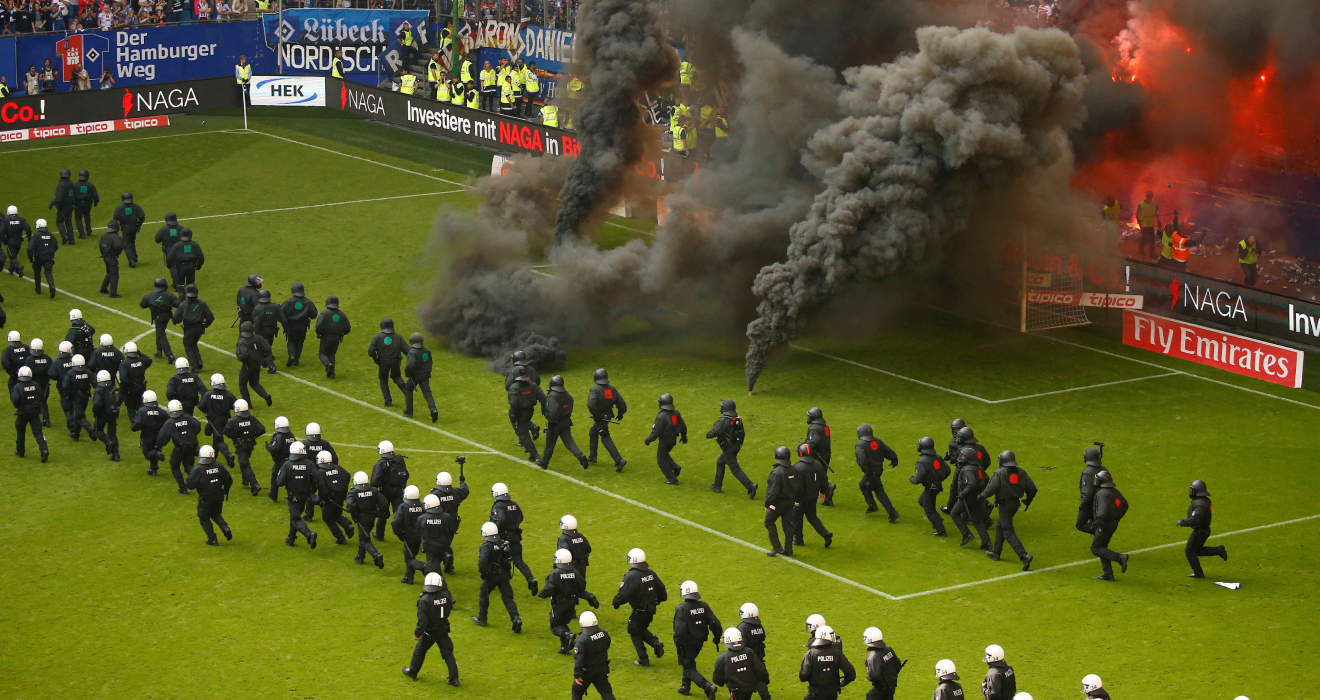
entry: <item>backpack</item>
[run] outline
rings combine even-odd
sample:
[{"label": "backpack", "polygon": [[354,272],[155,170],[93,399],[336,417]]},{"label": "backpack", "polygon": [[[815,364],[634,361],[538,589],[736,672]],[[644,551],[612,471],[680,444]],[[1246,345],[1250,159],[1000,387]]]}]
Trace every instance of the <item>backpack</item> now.
[{"label": "backpack", "polygon": [[730,418],[730,422],[729,427],[725,434],[732,447],[733,446],[741,447],[745,439],[745,432],[743,424],[740,417],[735,416]]},{"label": "backpack", "polygon": [[1117,513],[1117,515],[1112,516],[1108,519],[1113,522],[1118,522],[1124,517],[1130,508],[1130,504],[1124,495],[1114,487],[1114,508],[1110,510],[1110,513]]}]

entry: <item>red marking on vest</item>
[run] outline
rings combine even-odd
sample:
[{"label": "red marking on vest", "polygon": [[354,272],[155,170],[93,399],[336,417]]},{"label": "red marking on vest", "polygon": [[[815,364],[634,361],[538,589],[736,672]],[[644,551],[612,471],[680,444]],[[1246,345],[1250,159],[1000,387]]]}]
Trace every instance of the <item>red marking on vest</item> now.
[{"label": "red marking on vest", "polygon": [[523,391],[525,392],[520,392],[524,395],[530,394],[532,392],[528,391]]},{"label": "red marking on vest", "polygon": [[676,426],[678,422],[678,417],[677,415],[673,415],[672,417],[671,415],[671,424]]},{"label": "red marking on vest", "polygon": [[826,438],[827,437],[830,437],[830,431],[828,427],[825,427],[824,429]]},{"label": "red marking on vest", "polygon": [[878,442],[873,440],[870,444],[870,448],[873,450],[878,450]]},{"label": "red marking on vest", "polygon": [[1015,474],[1011,474],[1009,478],[1010,483],[1015,484],[1017,484],[1019,480],[1018,476]]},{"label": "red marking on vest", "polygon": [[984,473],[982,470],[978,470],[978,479],[984,479]]},{"label": "red marking on vest", "polygon": [[977,458],[979,459],[983,457],[982,453],[979,451],[977,451]]},{"label": "red marking on vest", "polygon": [[1115,498],[1115,506],[1117,507],[1121,507],[1122,505],[1121,499],[1119,499]]},{"label": "red marking on vest", "polygon": [[612,399],[613,398],[613,394],[612,390],[607,388],[608,389],[604,389],[604,398],[608,399]]},{"label": "red marking on vest", "polygon": [[940,462],[936,459],[933,463],[933,468],[938,471],[940,468]]}]

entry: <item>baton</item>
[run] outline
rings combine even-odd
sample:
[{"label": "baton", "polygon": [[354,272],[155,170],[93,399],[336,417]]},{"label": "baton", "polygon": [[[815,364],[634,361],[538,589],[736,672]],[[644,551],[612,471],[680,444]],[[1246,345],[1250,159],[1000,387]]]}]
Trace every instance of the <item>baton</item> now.
[{"label": "baton", "polygon": [[240,314],[236,314],[236,316],[234,320],[231,324],[230,328],[231,330],[241,317],[241,315]]}]

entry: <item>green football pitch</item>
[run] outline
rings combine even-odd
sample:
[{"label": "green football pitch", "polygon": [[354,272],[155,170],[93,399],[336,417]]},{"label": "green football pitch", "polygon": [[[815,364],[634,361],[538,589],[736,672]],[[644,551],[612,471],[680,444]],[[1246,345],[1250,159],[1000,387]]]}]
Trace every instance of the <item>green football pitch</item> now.
[{"label": "green football pitch", "polygon": [[[623,611],[608,608],[632,547],[642,547],[671,592],[652,629],[665,641],[680,582],[694,579],[725,627],[736,624],[741,603],[757,603],[767,630],[771,689],[777,698],[806,692],[797,679],[808,613],[823,613],[860,669],[863,628],[877,625],[909,666],[900,677],[898,698],[927,698],[938,659],[953,658],[972,697],[983,674],[982,648],[1001,644],[1024,689],[1038,699],[1079,697],[1080,678],[1097,672],[1115,698],[1306,698],[1319,662],[1320,509],[1314,445],[1320,398],[1142,352],[1076,329],[1028,335],[962,321],[920,306],[896,312],[878,337],[862,341],[809,336],[772,361],[753,396],[745,395],[741,343],[654,322],[627,324],[596,347],[568,347],[567,386],[583,405],[592,370],[603,365],[633,408],[613,433],[630,465],[620,475],[604,463],[585,472],[561,449],[547,472],[523,460],[508,424],[502,382],[484,360],[452,354],[434,337],[439,422],[415,421],[382,404],[366,344],[383,315],[410,334],[442,260],[429,242],[437,211],[474,209],[470,177],[488,172],[490,155],[399,130],[315,113],[263,112],[246,133],[233,115],[182,116],[169,129],[4,146],[0,205],[16,204],[27,219],[44,218],[59,168],[89,169],[104,199],[93,220],[103,227],[123,190],[132,190],[152,223],[174,210],[208,253],[198,284],[219,318],[204,340],[205,371],[236,377],[232,298],[249,273],[260,273],[278,301],[299,280],[318,303],[335,293],[356,327],[341,349],[337,379],[325,379],[311,343],[301,367],[285,370],[282,338],[275,342],[280,375],[263,377],[276,402],[253,410],[267,426],[286,415],[297,433],[316,420],[348,469],[370,471],[378,440],[393,440],[423,492],[464,453],[472,492],[458,538],[453,637],[464,685],[446,688],[442,661],[433,650],[417,683],[404,679],[420,586],[403,586],[400,544],[387,534],[385,571],[352,563],[355,547],[336,546],[318,520],[319,549],[286,548],[287,510],[235,487],[225,511],[236,538],[207,548],[195,516],[195,498],[179,496],[168,474],[150,479],[126,418],[120,421],[123,462],[110,463],[99,443],[69,441],[55,407],[51,462],[0,456],[6,486],[0,499],[0,677],[5,697],[319,698],[390,697],[554,698],[569,696],[571,665],[548,630],[548,604],[514,585],[526,628],[514,636],[497,600],[486,629],[468,622],[477,607],[476,550],[492,483],[503,480],[526,512],[525,552],[538,578],[549,572],[560,515],[573,513],[595,548],[587,586],[605,602],[599,618],[614,639],[612,680],[619,698],[671,698],[681,675],[672,650],[649,668],[635,668]],[[1042,491],[1016,527],[1036,564],[1024,575],[1010,551],[996,564],[973,546],[932,537],[909,482],[918,437],[931,434],[942,448],[954,417],[965,418],[992,453],[1012,448]],[[820,511],[836,538],[830,550],[811,532],[793,560],[767,558],[761,508],[728,478],[723,495],[707,490],[718,449],[703,435],[728,397],[736,398],[749,433],[742,461],[753,480],[764,485],[773,447],[802,440],[807,407],[821,406],[834,431],[837,507]],[[136,303],[165,270],[149,223],[140,238],[141,267],[123,270],[119,300],[97,294],[103,272],[92,238],[58,252],[56,300],[33,294],[31,283],[0,274],[9,329],[43,339],[52,355],[74,306],[101,332],[153,348],[146,314]],[[1085,536],[1073,529],[1082,450],[1105,440],[1106,462],[1133,506],[1113,542],[1132,554],[1129,572],[1106,584]],[[865,514],[850,453],[855,427],[869,421],[902,459],[884,478],[901,520]],[[1226,544],[1230,560],[1206,559],[1207,580],[1190,580],[1182,549],[1188,482],[1207,480],[1217,513],[1210,545]],[[683,484],[666,487],[643,440],[661,392],[672,392],[691,429],[691,443],[675,449]],[[602,246],[651,235],[646,224],[616,219],[600,229]],[[158,360],[149,379],[159,393],[171,370]],[[717,652],[708,644],[698,663],[708,676]],[[942,340],[954,321],[964,324],[957,344]],[[253,464],[264,480],[269,462],[259,449]],[[576,438],[586,446],[586,421],[579,417]]]}]

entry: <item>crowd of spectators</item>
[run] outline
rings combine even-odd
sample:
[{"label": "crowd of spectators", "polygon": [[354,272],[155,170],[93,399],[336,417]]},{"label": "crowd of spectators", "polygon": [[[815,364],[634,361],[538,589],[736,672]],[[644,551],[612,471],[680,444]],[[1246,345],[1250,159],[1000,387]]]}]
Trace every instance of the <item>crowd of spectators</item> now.
[{"label": "crowd of spectators", "polygon": [[[11,35],[48,32],[76,33],[91,31],[105,31],[162,26],[178,23],[242,20],[249,10],[249,0],[10,0],[6,3],[0,0],[0,35]],[[269,4],[262,0],[258,5]]]}]

